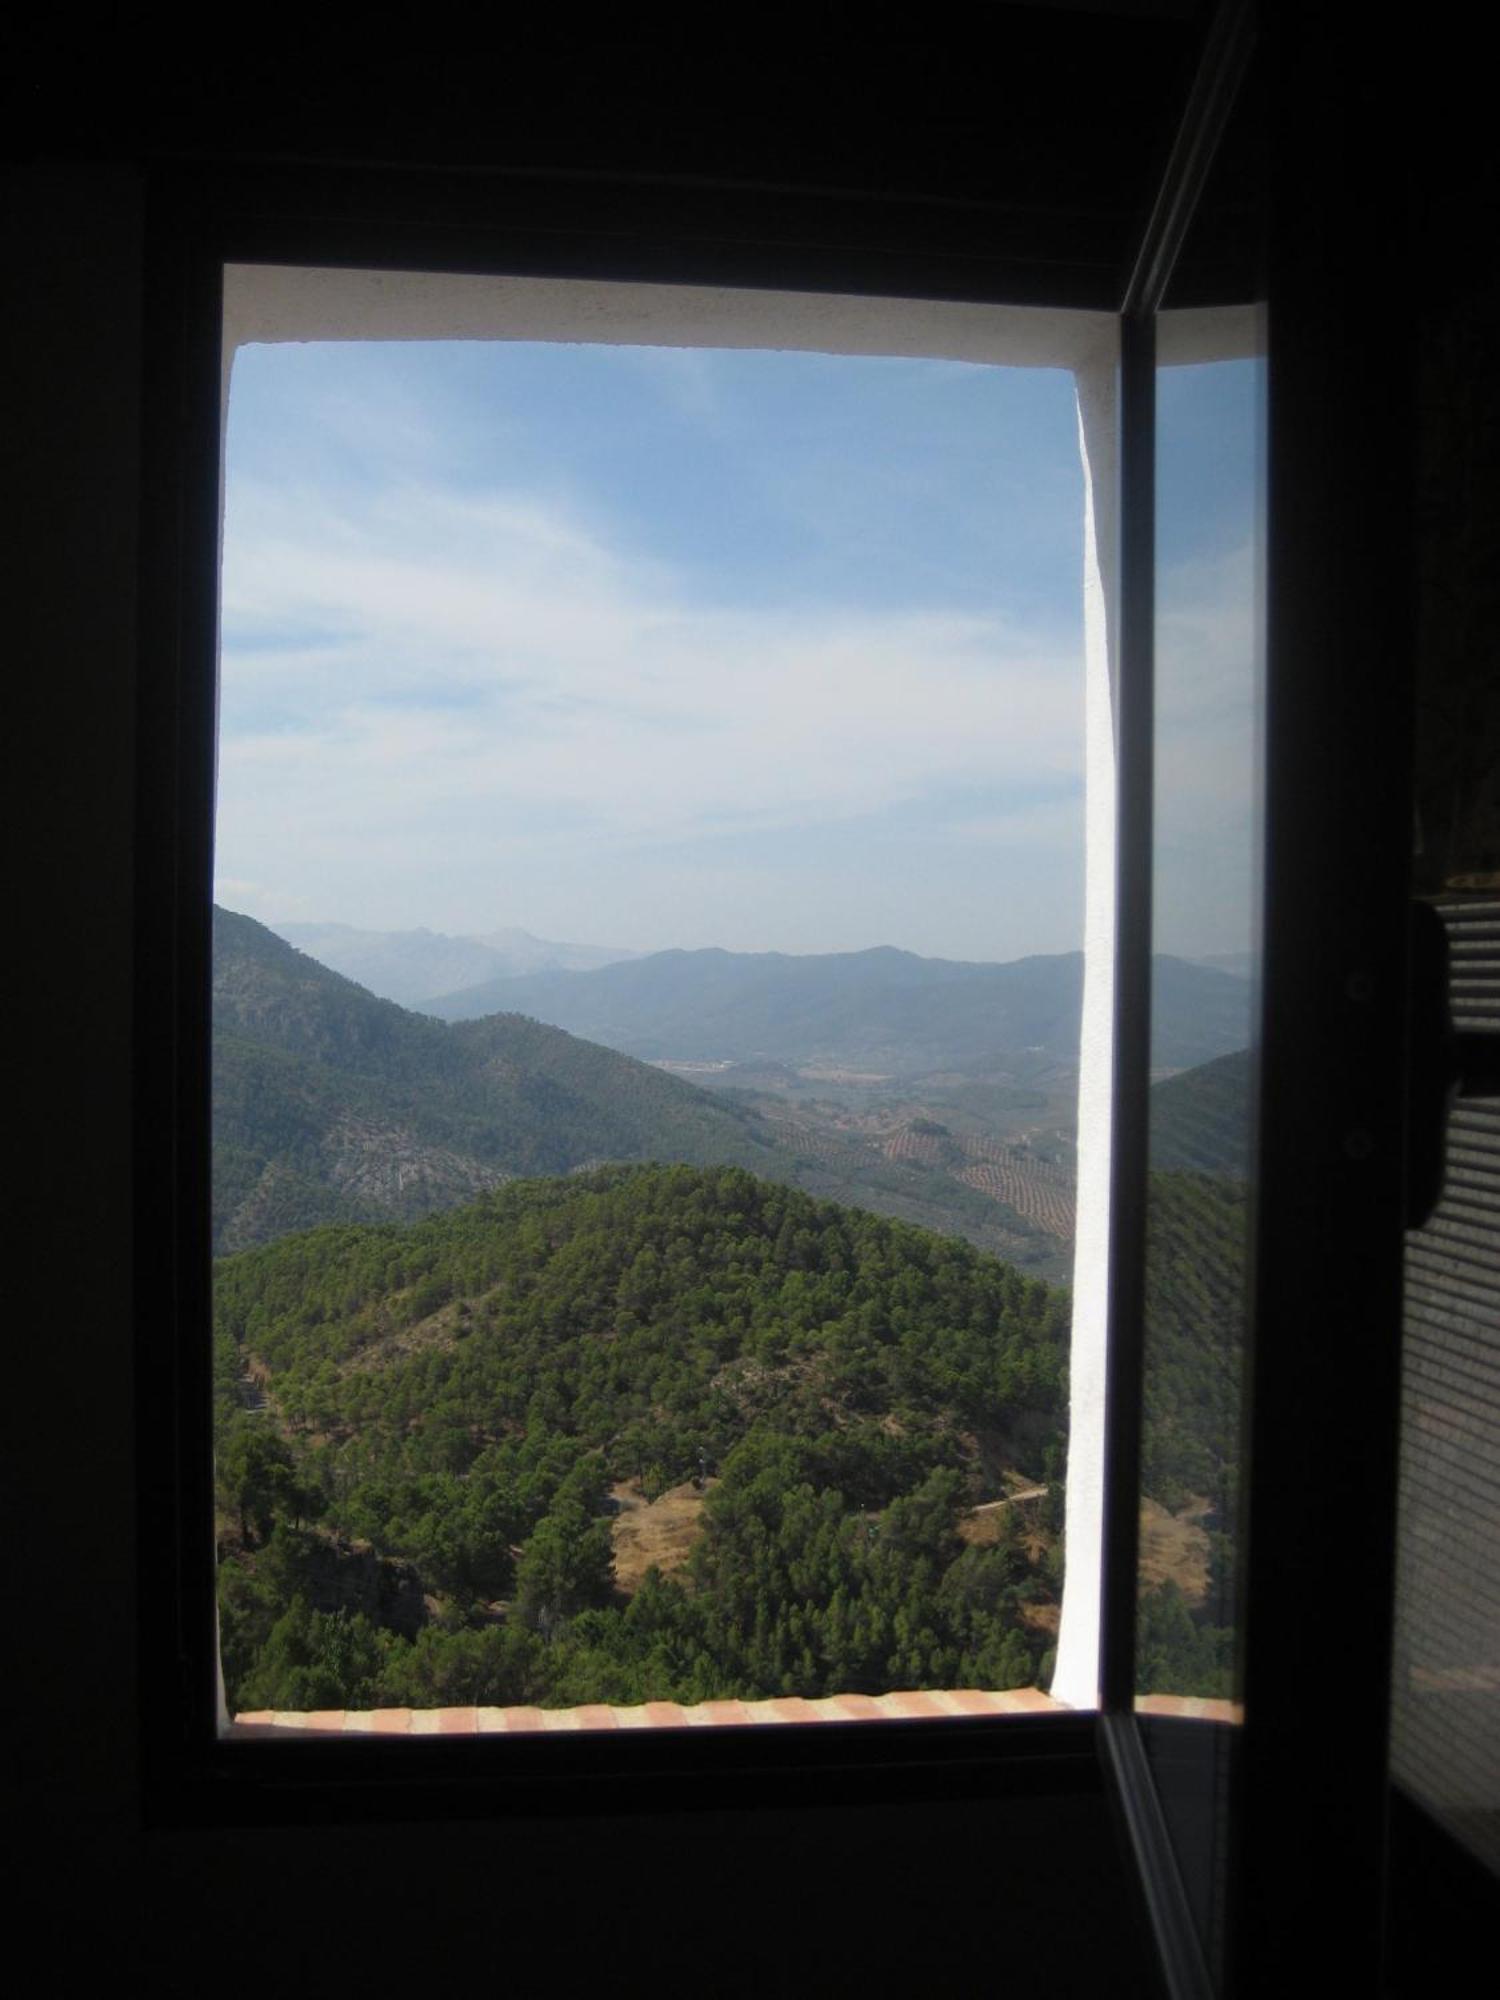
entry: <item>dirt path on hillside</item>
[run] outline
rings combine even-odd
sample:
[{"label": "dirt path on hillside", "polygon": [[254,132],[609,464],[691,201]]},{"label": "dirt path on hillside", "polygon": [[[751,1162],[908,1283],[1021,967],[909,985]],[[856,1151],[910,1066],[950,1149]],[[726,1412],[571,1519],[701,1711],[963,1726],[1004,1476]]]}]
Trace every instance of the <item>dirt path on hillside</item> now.
[{"label": "dirt path on hillside", "polygon": [[[1044,1498],[1049,1490],[1045,1484],[1025,1483],[1023,1476],[1012,1471],[1001,1475],[1005,1480],[1017,1483],[999,1498],[980,1504],[967,1511],[958,1523],[958,1534],[967,1545],[980,1547],[999,1544],[1008,1528],[1007,1512],[1014,1506]],[[1036,1518],[1032,1516],[1028,1519],[1034,1527]]]}]

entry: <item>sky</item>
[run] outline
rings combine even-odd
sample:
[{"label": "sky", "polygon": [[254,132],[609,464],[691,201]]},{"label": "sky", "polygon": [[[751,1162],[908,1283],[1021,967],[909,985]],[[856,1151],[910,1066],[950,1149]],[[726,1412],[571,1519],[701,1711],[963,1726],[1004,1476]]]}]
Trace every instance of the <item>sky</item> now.
[{"label": "sky", "polygon": [[1159,368],[1157,382],[1157,538],[1153,930],[1156,949],[1181,956],[1240,955],[1254,951],[1261,626],[1258,529],[1263,483],[1264,364],[1248,359]]},{"label": "sky", "polygon": [[[306,343],[241,348],[233,367],[227,445],[217,862],[218,900],[271,923],[310,920],[474,935],[515,924],[544,937],[647,951],[676,946],[814,952],[893,944],[931,956],[998,960],[1080,946],[1083,896],[1083,489],[1072,378],[1065,372],[918,360],[524,343]],[[1211,525],[1198,507],[1180,561],[1190,588],[1235,556],[1235,521]],[[1236,948],[1222,923],[1193,920],[1207,950]]]}]

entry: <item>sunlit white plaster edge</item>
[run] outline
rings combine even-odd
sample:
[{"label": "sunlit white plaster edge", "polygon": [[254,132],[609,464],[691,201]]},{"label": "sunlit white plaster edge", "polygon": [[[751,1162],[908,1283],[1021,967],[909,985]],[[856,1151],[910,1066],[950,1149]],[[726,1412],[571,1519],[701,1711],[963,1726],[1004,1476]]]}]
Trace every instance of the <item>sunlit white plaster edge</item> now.
[{"label": "sunlit white plaster edge", "polygon": [[1049,1692],[1071,1708],[1092,1708],[1099,1699],[1105,1493],[1106,1390],[1110,1312],[1110,1236],[1116,916],[1117,777],[1115,729],[1118,561],[1117,329],[1112,322],[1108,335],[1075,368],[1084,487],[1083,588],[1085,652],[1085,883],[1084,978],[1080,1036],[1075,1244],[1069,1368],[1069,1440],[1064,1531],[1065,1563],[1057,1658]]}]

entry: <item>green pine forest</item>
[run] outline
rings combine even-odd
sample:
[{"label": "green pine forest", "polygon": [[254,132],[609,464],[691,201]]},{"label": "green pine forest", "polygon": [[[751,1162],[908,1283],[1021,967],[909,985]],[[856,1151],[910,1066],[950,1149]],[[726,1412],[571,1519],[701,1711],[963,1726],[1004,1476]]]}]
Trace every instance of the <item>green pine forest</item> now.
[{"label": "green pine forest", "polygon": [[[216,1275],[215,1366],[221,1650],[231,1710],[534,1703],[552,1706],[1047,1682],[1061,1576],[1068,1295],[955,1237],[819,1199],[741,1167],[643,1164],[512,1180],[416,1222],[330,1223],[220,1258]],[[1235,1402],[1222,1333],[1237,1322],[1242,1188],[1222,1175],[1154,1173],[1146,1487],[1166,1503],[1199,1494],[1223,1505],[1235,1481]],[[1216,1535],[1214,1588],[1195,1610],[1172,1583],[1142,1595],[1142,1683],[1191,1694],[1227,1692],[1227,1634],[1209,1621],[1227,1586],[1228,1544]],[[667,1498],[695,1520],[689,1552],[623,1582],[613,1560],[619,1510]]]}]

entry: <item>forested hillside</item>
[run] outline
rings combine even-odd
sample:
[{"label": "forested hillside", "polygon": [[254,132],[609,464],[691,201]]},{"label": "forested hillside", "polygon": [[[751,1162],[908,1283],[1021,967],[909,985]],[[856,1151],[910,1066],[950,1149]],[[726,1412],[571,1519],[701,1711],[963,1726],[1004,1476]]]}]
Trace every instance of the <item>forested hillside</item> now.
[{"label": "forested hillside", "polygon": [[1153,1167],[1243,1178],[1248,1174],[1250,1131],[1250,1051],[1241,1049],[1152,1086],[1150,1101],[1150,1156]]},{"label": "forested hillside", "polygon": [[[1232,1659],[1245,1351],[1248,1184],[1231,1174],[1154,1170],[1148,1188],[1141,1484],[1144,1496],[1190,1523],[1204,1559],[1196,1588],[1188,1595],[1174,1579],[1148,1585],[1149,1562],[1143,1566],[1137,1660],[1140,1690],[1227,1696],[1233,1692]],[[1207,1102],[1218,1104],[1218,1079],[1211,1079]]]},{"label": "forested hillside", "polygon": [[[408,1226],[324,1228],[221,1261],[217,1275],[216,1358],[223,1658],[235,1708],[532,1702],[559,1705],[1046,1681],[1061,1582],[1067,1297],[958,1242],[803,1196],[736,1170],[620,1166],[573,1178],[508,1184],[469,1207]],[[1237,1216],[1216,1184],[1160,1175],[1155,1191],[1145,1490],[1169,1504],[1223,1504],[1236,1464],[1231,1363],[1204,1345],[1235,1305]],[[1228,1691],[1228,1635],[1214,1623],[1231,1552],[1211,1534],[1212,1592],[1166,1583],[1143,1597],[1143,1684],[1191,1694]]]},{"label": "forested hillside", "polygon": [[[637,1167],[511,1185],[410,1228],[326,1228],[226,1259],[217,1270],[222,1643],[231,1701],[237,1708],[485,1701],[563,1703],[1030,1682],[1041,1671],[1055,1617],[1067,1316],[1065,1297],[959,1242],[825,1203],[732,1169]],[[667,1498],[692,1526],[686,1561],[645,1570],[626,1593],[614,1577],[612,1540],[622,1513]],[[1006,1501],[1029,1481],[1048,1485],[1045,1502]]]},{"label": "forested hillside", "polygon": [[755,1115],[632,1060],[518,1016],[499,1016],[450,1028],[382,1001],[304,956],[247,917],[215,912],[214,1009],[215,1228],[218,1248],[232,1248],[324,1220],[412,1217],[462,1201],[513,1176],[563,1172],[593,1160],[652,1158],[743,1164],[789,1176],[793,1165]]}]

